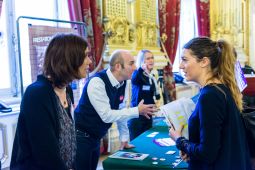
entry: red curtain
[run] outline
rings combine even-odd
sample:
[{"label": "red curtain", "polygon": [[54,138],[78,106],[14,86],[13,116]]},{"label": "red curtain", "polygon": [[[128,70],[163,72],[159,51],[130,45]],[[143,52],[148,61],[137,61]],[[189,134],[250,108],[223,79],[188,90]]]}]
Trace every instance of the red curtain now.
[{"label": "red curtain", "polygon": [[174,61],[178,44],[179,33],[180,11],[180,0],[160,0],[158,1],[159,11],[159,24],[160,36],[162,37],[163,33],[167,35],[167,38],[163,45],[164,45],[163,50],[165,46],[165,51],[169,57],[170,63],[163,69],[164,89],[163,93],[164,97],[164,103],[168,103],[176,99],[175,81],[174,80],[172,69],[172,63],[174,63]]},{"label": "red curtain", "polygon": [[210,6],[210,2],[209,0],[205,1],[207,0],[196,0],[197,15],[198,25],[198,30],[199,36],[208,36],[209,38],[210,34],[210,27],[209,14]]},{"label": "red curtain", "polygon": [[175,58],[178,42],[179,31],[180,11],[180,0],[160,0],[158,1],[159,5],[159,19],[160,33],[161,37],[164,32],[167,36],[167,39],[164,44],[168,55],[170,59],[170,60],[173,64]]},{"label": "red curtain", "polygon": [[88,40],[91,46],[91,51],[93,63],[92,68],[93,70],[98,65],[101,58],[102,51],[103,47],[104,38],[102,33],[103,33],[102,23],[101,12],[100,4],[98,0],[68,0],[70,19],[73,21],[78,21],[85,22],[86,26],[86,31]]}]

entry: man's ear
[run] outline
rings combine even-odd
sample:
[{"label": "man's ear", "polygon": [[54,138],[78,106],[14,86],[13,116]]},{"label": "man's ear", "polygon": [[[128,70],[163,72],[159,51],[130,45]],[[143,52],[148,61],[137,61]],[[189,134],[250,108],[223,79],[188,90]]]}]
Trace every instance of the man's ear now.
[{"label": "man's ear", "polygon": [[200,66],[203,67],[201,68],[206,67],[210,65],[210,61],[208,57],[203,57],[201,61],[200,62]]},{"label": "man's ear", "polygon": [[116,64],[115,65],[115,70],[120,70],[121,69],[121,65],[122,64],[118,63]]}]

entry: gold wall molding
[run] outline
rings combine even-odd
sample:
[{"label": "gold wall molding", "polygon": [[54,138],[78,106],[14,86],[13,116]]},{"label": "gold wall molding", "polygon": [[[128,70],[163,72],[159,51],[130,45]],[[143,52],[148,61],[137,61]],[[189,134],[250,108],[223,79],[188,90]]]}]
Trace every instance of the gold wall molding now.
[{"label": "gold wall molding", "polygon": [[249,11],[249,1],[239,0],[214,0],[210,2],[210,22],[211,38],[215,40],[222,39],[222,38],[233,44],[236,49],[238,54],[238,58],[243,66],[246,61],[248,61],[249,51]]},{"label": "gold wall molding", "polygon": [[130,22],[124,17],[110,17],[109,20],[109,24],[108,22],[106,27],[105,25],[105,31],[111,32],[113,34],[109,37],[108,41],[108,44],[112,45],[116,44],[123,45],[128,45],[129,43],[129,28]]},{"label": "gold wall molding", "polygon": [[255,1],[253,0],[254,1],[250,1],[249,5],[250,9],[248,13],[249,13],[250,32],[249,33],[250,37],[249,42],[250,42],[249,47],[249,52],[250,56],[248,62],[249,65],[253,67],[254,70],[255,68]]},{"label": "gold wall molding", "polygon": [[157,47],[157,33],[158,27],[156,23],[143,21],[142,22],[138,22],[137,25],[136,30],[137,28],[137,43],[138,47],[142,48],[145,47],[149,48],[153,47]]},{"label": "gold wall molding", "polygon": [[165,54],[161,52],[159,40],[159,27],[157,24],[157,11],[156,0],[139,0],[134,1],[126,0],[103,0],[103,10],[104,32],[107,33],[107,47],[106,52],[104,58],[104,63],[107,64],[109,59],[108,57],[114,50],[119,49],[125,49],[130,50],[132,54],[136,56],[141,49],[146,49],[150,50],[154,53],[155,59],[155,66],[160,69],[166,65],[168,60],[165,58]]}]

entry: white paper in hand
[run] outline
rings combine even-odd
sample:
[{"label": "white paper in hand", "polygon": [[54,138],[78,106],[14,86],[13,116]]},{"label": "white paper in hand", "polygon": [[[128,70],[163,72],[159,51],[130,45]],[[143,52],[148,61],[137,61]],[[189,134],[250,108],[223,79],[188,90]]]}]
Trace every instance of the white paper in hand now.
[{"label": "white paper in hand", "polygon": [[176,129],[180,129],[183,124],[184,127],[183,131],[181,135],[188,139],[188,120],[195,108],[195,104],[191,99],[187,98],[183,98],[176,100],[160,107],[160,109],[162,113],[170,124]]}]

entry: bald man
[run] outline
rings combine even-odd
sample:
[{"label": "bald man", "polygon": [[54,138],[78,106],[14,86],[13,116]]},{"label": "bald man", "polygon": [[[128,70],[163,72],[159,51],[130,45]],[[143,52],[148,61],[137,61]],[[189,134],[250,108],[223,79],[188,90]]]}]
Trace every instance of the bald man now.
[{"label": "bald man", "polygon": [[100,139],[106,134],[112,123],[116,121],[123,124],[119,126],[120,136],[122,143],[127,144],[128,138],[128,129],[126,125],[126,120],[132,118],[137,118],[142,115],[148,118],[157,110],[154,104],[145,105],[142,100],[137,107],[119,109],[121,104],[125,98],[126,80],[131,79],[132,73],[136,68],[134,58],[128,50],[115,50],[109,60],[110,68],[102,71],[98,73],[88,81],[84,87],[82,95],[74,114],[75,116],[75,121],[77,140],[76,167],[77,170],[96,170],[97,165],[100,153]]}]

